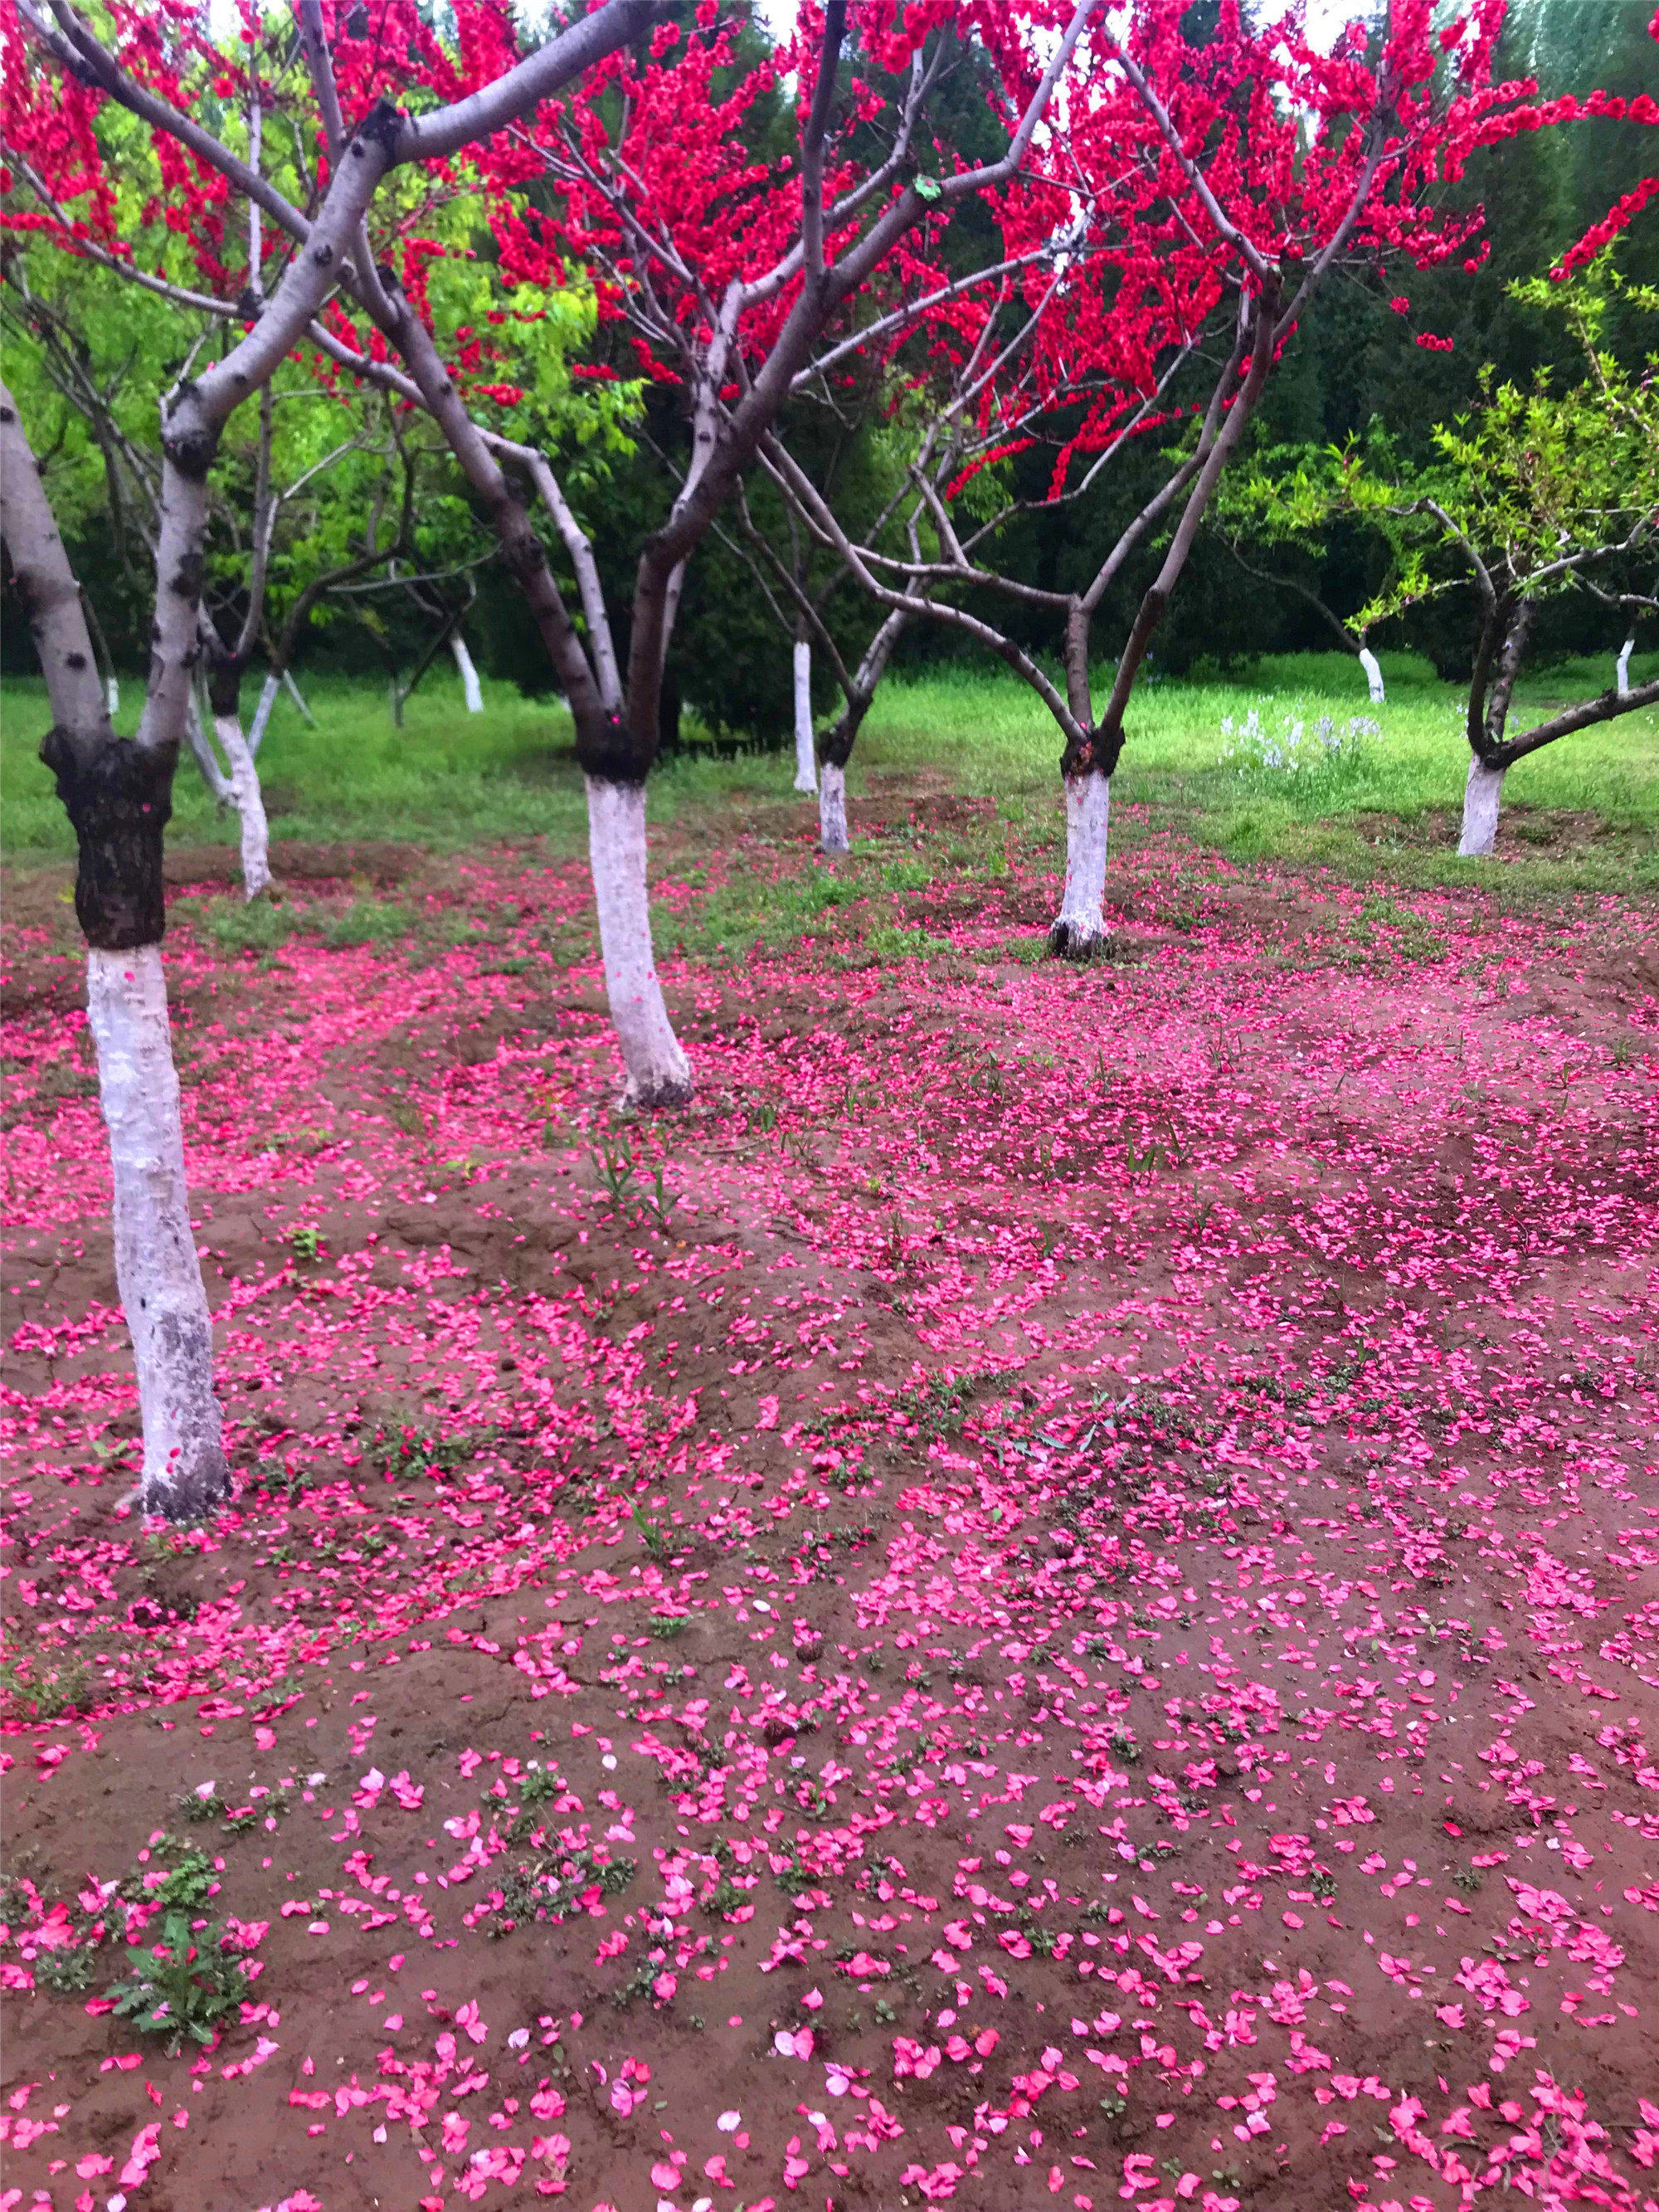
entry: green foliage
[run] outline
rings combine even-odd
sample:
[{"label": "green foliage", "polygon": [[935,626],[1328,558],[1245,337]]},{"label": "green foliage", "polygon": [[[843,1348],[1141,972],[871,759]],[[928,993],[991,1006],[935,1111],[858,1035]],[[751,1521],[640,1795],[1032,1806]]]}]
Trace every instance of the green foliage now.
[{"label": "green foliage", "polygon": [[225,2021],[236,2014],[252,1989],[246,1966],[219,1923],[193,1924],[188,1910],[167,1910],[151,1943],[125,1946],[130,1972],[105,1991],[117,2016],[130,2021],[140,2032],[161,2038],[169,2055],[176,2055],[187,2039],[204,2045],[212,2045]]},{"label": "green foliage", "polygon": [[1222,486],[1217,518],[1266,545],[1318,549],[1343,520],[1359,520],[1386,545],[1387,574],[1350,620],[1358,635],[1468,583],[1478,562],[1501,593],[1535,601],[1615,593],[1626,568],[1641,559],[1652,593],[1652,517],[1659,501],[1659,389],[1649,365],[1628,367],[1606,341],[1611,319],[1659,314],[1659,291],[1621,279],[1609,249],[1579,279],[1557,286],[1536,278],[1514,286],[1515,298],[1564,317],[1577,354],[1577,380],[1541,368],[1528,382],[1498,381],[1490,366],[1480,371],[1479,404],[1431,428],[1431,458],[1413,467],[1381,423],[1339,446],[1267,448]]},{"label": "green foliage", "polygon": [[487,1924],[488,1932],[499,1938],[526,1920],[564,1921],[582,1908],[582,1900],[595,1893],[609,1898],[627,1887],[638,1873],[638,1863],[631,1859],[599,1859],[590,1848],[572,1851],[562,1849],[520,1863],[501,1882],[501,1900]]}]

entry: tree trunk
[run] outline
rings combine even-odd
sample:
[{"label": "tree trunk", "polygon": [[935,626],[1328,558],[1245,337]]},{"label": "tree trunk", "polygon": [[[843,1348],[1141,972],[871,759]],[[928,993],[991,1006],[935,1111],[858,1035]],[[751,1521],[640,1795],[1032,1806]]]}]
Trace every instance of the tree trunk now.
[{"label": "tree trunk", "polygon": [[796,769],[793,788],[803,794],[814,794],[817,790],[811,693],[811,641],[804,637],[794,640],[793,649],[793,701]]},{"label": "tree trunk", "polygon": [[841,763],[826,760],[823,765],[819,785],[821,848],[826,855],[838,856],[849,851],[849,844],[845,793],[845,769]]},{"label": "tree trunk", "polygon": [[635,1107],[671,1106],[689,1097],[694,1086],[689,1063],[670,1023],[655,966],[648,911],[644,784],[615,781],[590,774],[586,777],[590,834],[590,854],[610,1010],[622,1053],[626,1079],[620,1104]]},{"label": "tree trunk", "polygon": [[284,669],[281,681],[296,709],[309,726],[316,727],[316,720],[299,689],[290,670]]},{"label": "tree trunk", "polygon": [[1062,905],[1049,933],[1051,952],[1074,959],[1087,960],[1100,950],[1105,937],[1103,912],[1109,807],[1109,777],[1091,769],[1064,777],[1066,828],[1066,866]]},{"label": "tree trunk", "polygon": [[1378,705],[1385,703],[1385,691],[1384,680],[1378,661],[1368,648],[1362,647],[1358,652],[1358,658],[1367,679],[1370,702]]},{"label": "tree trunk", "polygon": [[222,807],[231,803],[231,784],[207,737],[198,698],[193,690],[185,711],[185,736],[191,751],[204,780],[216,802]]},{"label": "tree trunk", "polygon": [[1626,639],[1616,659],[1616,695],[1621,698],[1629,696],[1629,665],[1637,641],[1633,634]]},{"label": "tree trunk", "polygon": [[166,989],[159,946],[164,924],[161,852],[177,750],[115,738],[109,726],[106,696],[96,672],[82,602],[10,395],[0,388],[0,526],[47,684],[54,722],[41,748],[77,836],[76,915],[88,943],[88,1010],[112,1159],[117,1281],[134,1349],[144,1439],[141,1498],[145,1510],[174,1519],[195,1518],[227,1497],[230,1486],[213,1379],[211,1326],[198,1260],[184,1171],[179,1087],[172,1060]]},{"label": "tree trunk", "polygon": [[1486,857],[1494,854],[1504,769],[1488,768],[1477,757],[1472,756],[1465,790],[1461,839],[1458,848],[1459,857]]},{"label": "tree trunk", "polygon": [[118,681],[112,673],[106,681],[106,711],[112,719],[119,713],[120,700]]},{"label": "tree trunk", "polygon": [[101,1102],[112,1151],[116,1274],[134,1348],[145,1446],[141,1494],[145,1510],[175,1521],[198,1518],[226,1497],[229,1487],[214,1383],[211,1328],[191,1218],[184,1168],[179,1085],[171,1054],[167,992],[159,946],[152,943],[123,951],[88,950],[88,1020],[97,1052]]},{"label": "tree trunk", "polygon": [[263,684],[258,702],[247,738],[248,750],[256,757],[264,737],[283,678],[276,674],[268,672]]},{"label": "tree trunk", "polygon": [[245,901],[250,902],[270,888],[269,833],[261,787],[251,746],[243,735],[238,713],[215,714],[215,733],[229,764],[229,798],[239,816]]},{"label": "tree trunk", "polygon": [[469,714],[483,713],[483,705],[478,676],[464,638],[458,629],[451,634],[450,648],[463,684],[465,709]]}]

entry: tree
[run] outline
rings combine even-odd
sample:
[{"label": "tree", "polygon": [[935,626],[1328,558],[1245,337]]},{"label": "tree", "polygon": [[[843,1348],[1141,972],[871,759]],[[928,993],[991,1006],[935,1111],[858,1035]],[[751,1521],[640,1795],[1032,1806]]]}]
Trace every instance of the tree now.
[{"label": "tree", "polygon": [[[1659,680],[1631,687],[1626,674],[1638,620],[1659,613],[1659,397],[1651,356],[1638,368],[1625,365],[1606,341],[1610,321],[1659,313],[1659,289],[1623,283],[1608,247],[1576,282],[1535,281],[1516,290],[1530,304],[1559,310],[1580,356],[1581,375],[1574,383],[1543,369],[1526,386],[1485,379],[1480,407],[1436,429],[1434,463],[1417,471],[1390,467],[1395,448],[1384,436],[1337,450],[1267,456],[1241,489],[1240,511],[1253,511],[1259,532],[1279,539],[1316,544],[1334,522],[1352,516],[1365,521],[1389,546],[1390,574],[1353,623],[1360,632],[1474,584],[1478,614],[1465,724],[1471,752],[1458,853],[1469,858],[1493,853],[1504,777],[1514,764],[1565,736],[1659,702]],[[1544,608],[1569,598],[1604,611],[1629,638],[1610,687],[1511,734],[1514,692]]]},{"label": "tree", "polygon": [[[1066,282],[1032,331],[1036,376],[1047,388],[1046,436],[1058,449],[1048,500],[1060,501],[1079,456],[1123,456],[1134,436],[1173,420],[1187,426],[1152,490],[1096,565],[1066,588],[1039,587],[994,556],[996,539],[1017,507],[972,531],[957,529],[946,505],[930,507],[930,557],[904,562],[855,542],[776,438],[768,454],[812,527],[890,611],[917,611],[990,645],[1030,683],[1060,729],[1067,827],[1066,889],[1050,938],[1054,951],[1086,958],[1100,941],[1109,787],[1137,678],[1220,479],[1310,306],[1335,270],[1370,270],[1393,259],[1429,269],[1456,258],[1477,267],[1480,209],[1445,207],[1443,191],[1480,148],[1585,113],[1659,121],[1651,99],[1533,101],[1531,85],[1490,82],[1503,6],[1474,0],[1437,28],[1418,0],[1398,0],[1372,52],[1364,24],[1351,25],[1326,57],[1283,23],[1256,25],[1231,3],[1194,28],[1180,0],[1141,0],[1125,21],[1109,18],[1078,49],[1063,143],[999,195],[1004,252],[1013,258],[1036,237],[1066,238]],[[1107,591],[1165,530],[1161,559],[1138,605],[1098,715],[1091,692],[1091,628]],[[994,595],[1048,612],[1064,687],[1019,643],[1012,624],[981,612]],[[1022,365],[1018,433],[1009,410],[1012,445],[1045,434],[1030,418],[1029,369]]]},{"label": "tree", "polygon": [[[854,73],[844,0],[803,20],[793,42],[721,100],[715,82],[734,53],[732,31],[702,0],[695,38],[661,26],[646,52],[617,51],[568,103],[543,103],[532,126],[488,149],[490,221],[504,268],[543,289],[580,252],[599,283],[602,311],[631,318],[648,364],[673,362],[692,423],[689,458],[666,516],[639,550],[623,660],[592,544],[546,454],[487,425],[448,374],[416,299],[380,270],[343,289],[403,364],[393,374],[368,341],[335,343],[335,357],[425,407],[446,437],[525,597],[568,699],[587,789],[591,857],[610,1003],[632,1105],[672,1104],[690,1094],[692,1073],[668,1017],[655,967],[646,890],[644,782],[659,749],[664,665],[690,562],[792,391],[825,366],[820,343],[902,240],[1017,173],[1098,0],[1078,0],[1055,36],[1038,43],[1048,18],[989,4],[957,15],[999,59],[1004,82],[997,159],[937,178],[919,173],[920,146],[930,96],[957,50],[957,33],[921,23],[890,37],[872,29],[862,67],[884,74],[891,93]],[[800,84],[798,151],[771,165],[753,162],[738,129],[744,109],[786,68]],[[580,629],[507,468],[526,477],[558,536],[580,600]],[[879,116],[889,128],[880,158],[861,166],[845,155],[852,125]],[[309,56],[323,113],[340,107],[327,48],[319,40]],[[290,204],[279,217],[297,241],[309,241],[307,219]],[[547,181],[558,189],[557,208],[544,214],[527,188]],[[222,148],[209,155],[226,175],[239,167]]]},{"label": "tree", "polygon": [[[4,541],[27,607],[55,719],[42,749],[78,838],[76,910],[88,946],[89,1005],[114,1176],[118,1282],[135,1344],[146,1442],[141,1490],[145,1510],[178,1519],[201,1515],[222,1499],[230,1487],[213,1383],[210,1328],[194,1253],[160,948],[164,924],[161,853],[174,771],[198,665],[211,474],[230,417],[271,380],[343,279],[380,291],[366,221],[386,179],[450,160],[479,137],[505,127],[657,20],[649,0],[610,0],[523,59],[487,49],[470,88],[433,36],[415,20],[396,25],[424,74],[420,115],[401,114],[378,86],[349,133],[334,108],[312,217],[298,217],[303,249],[288,258],[275,284],[246,303],[246,330],[216,362],[189,368],[162,398],[161,483],[150,668],[137,738],[115,738],[90,649],[81,599],[14,406],[5,400]],[[54,198],[75,183],[111,223],[115,198],[96,132],[105,99],[162,137],[164,165],[228,179],[269,213],[295,213],[254,167],[234,156],[156,81],[176,92],[175,60],[149,15],[118,18],[130,68],[67,6],[48,17],[25,1],[4,20],[7,151],[33,161]],[[307,0],[307,33],[320,40],[320,9]],[[205,42],[192,34],[180,42],[196,61]]]}]

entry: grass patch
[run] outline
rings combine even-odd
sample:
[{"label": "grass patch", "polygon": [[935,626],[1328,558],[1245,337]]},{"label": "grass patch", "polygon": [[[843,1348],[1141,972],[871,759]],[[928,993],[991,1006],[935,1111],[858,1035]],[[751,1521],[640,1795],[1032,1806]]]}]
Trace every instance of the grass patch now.
[{"label": "grass patch", "polygon": [[[1356,663],[1337,653],[1264,658],[1224,679],[1150,681],[1136,697],[1114,791],[1114,842],[1133,846],[1169,822],[1234,863],[1276,862],[1413,887],[1480,880],[1522,900],[1540,890],[1623,889],[1659,882],[1659,712],[1650,710],[1571,737],[1518,765],[1509,778],[1498,869],[1457,862],[1453,849],[1468,758],[1462,693],[1410,654],[1384,655],[1388,703],[1371,708]],[[658,921],[663,950],[733,963],[812,935],[841,960],[902,957],[858,915],[872,906],[877,930],[896,929],[889,901],[927,890],[940,857],[972,874],[1006,867],[1006,842],[1035,859],[1060,852],[1056,732],[1032,696],[1011,676],[963,659],[889,680],[878,696],[848,775],[855,803],[902,775],[997,802],[992,834],[964,836],[956,822],[922,854],[866,837],[839,869],[786,867],[725,884]],[[434,672],[397,730],[376,683],[319,678],[310,689],[316,729],[281,700],[260,756],[275,842],[393,839],[438,851],[540,837],[556,855],[584,849],[586,817],[568,713],[489,684],[484,714],[465,715],[456,684]],[[647,788],[652,820],[712,835],[811,828],[810,804],[789,794],[792,752],[720,760],[693,746],[660,764]],[[35,749],[50,717],[39,679],[13,679],[0,744],[9,857],[69,855],[71,835]],[[272,952],[303,922],[279,906],[202,902],[198,916],[218,949]],[[428,922],[400,902],[359,896],[321,925],[337,945],[391,942]],[[187,759],[178,774],[171,837],[177,842],[234,844],[235,817],[217,809]],[[1606,686],[1610,669],[1595,659],[1534,672],[1521,687],[1516,722]],[[1237,742],[1252,714],[1276,738],[1300,723],[1299,765],[1290,769]],[[1340,736],[1354,722],[1376,722],[1377,734],[1330,748],[1313,735],[1326,724]],[[118,728],[134,728],[142,694],[128,683]],[[1633,683],[1659,672],[1652,653],[1631,671]],[[702,872],[693,866],[678,878],[695,891]]]}]

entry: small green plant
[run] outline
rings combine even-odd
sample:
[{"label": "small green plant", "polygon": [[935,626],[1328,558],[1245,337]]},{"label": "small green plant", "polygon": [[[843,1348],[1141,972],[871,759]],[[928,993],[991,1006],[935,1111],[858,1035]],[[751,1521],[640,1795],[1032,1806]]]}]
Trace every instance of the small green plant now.
[{"label": "small green plant", "polygon": [[1451,1877],[1455,1886],[1468,1894],[1474,1894],[1483,1885],[1484,1875],[1482,1870],[1471,1864],[1457,1868]]},{"label": "small green plant", "polygon": [[64,1943],[38,1954],[32,1967],[36,1984],[58,1996],[80,1996],[90,1988],[98,1970],[98,1946]]},{"label": "small green plant", "polygon": [[170,2056],[177,2054],[187,2039],[204,2046],[214,2042],[224,2021],[235,2015],[252,1988],[244,1963],[217,1923],[194,1929],[187,1909],[165,1911],[155,1942],[125,1946],[131,1972],[106,1990],[118,2016],[131,2021],[140,2032],[161,2037]]},{"label": "small green plant", "polygon": [[630,1517],[648,1555],[653,1559],[660,1561],[667,1557],[670,1548],[667,1531],[662,1523],[646,1513],[641,1503],[636,1500],[630,1508]]},{"label": "small green plant", "polygon": [[617,1894],[631,1882],[638,1872],[638,1862],[629,1859],[599,1860],[590,1848],[574,1851],[561,1850],[520,1864],[501,1882],[501,1899],[487,1925],[487,1933],[497,1938],[507,1936],[519,1923],[528,1920],[563,1921],[580,1908],[583,1899],[596,1893],[603,1897]]},{"label": "small green plant", "polygon": [[453,1472],[473,1457],[477,1438],[465,1435],[443,1438],[406,1424],[392,1428],[378,1425],[371,1439],[367,1455],[388,1480],[421,1475],[439,1476]]},{"label": "small green plant", "polygon": [[122,1878],[118,1893],[130,1901],[158,1905],[167,1910],[196,1911],[206,1903],[216,1883],[216,1871],[212,1858],[174,1836],[163,1834],[155,1840],[149,1862]]},{"label": "small green plant", "polygon": [[303,1262],[314,1262],[319,1257],[320,1247],[319,1233],[314,1226],[300,1226],[292,1231],[288,1240],[290,1249],[295,1260]]},{"label": "small green plant", "polygon": [[642,1180],[631,1148],[625,1140],[612,1142],[603,1137],[590,1156],[605,1198],[615,1213],[628,1208],[651,1218],[660,1231],[667,1231],[674,1200],[666,1188],[661,1165],[652,1166],[649,1188]]}]

